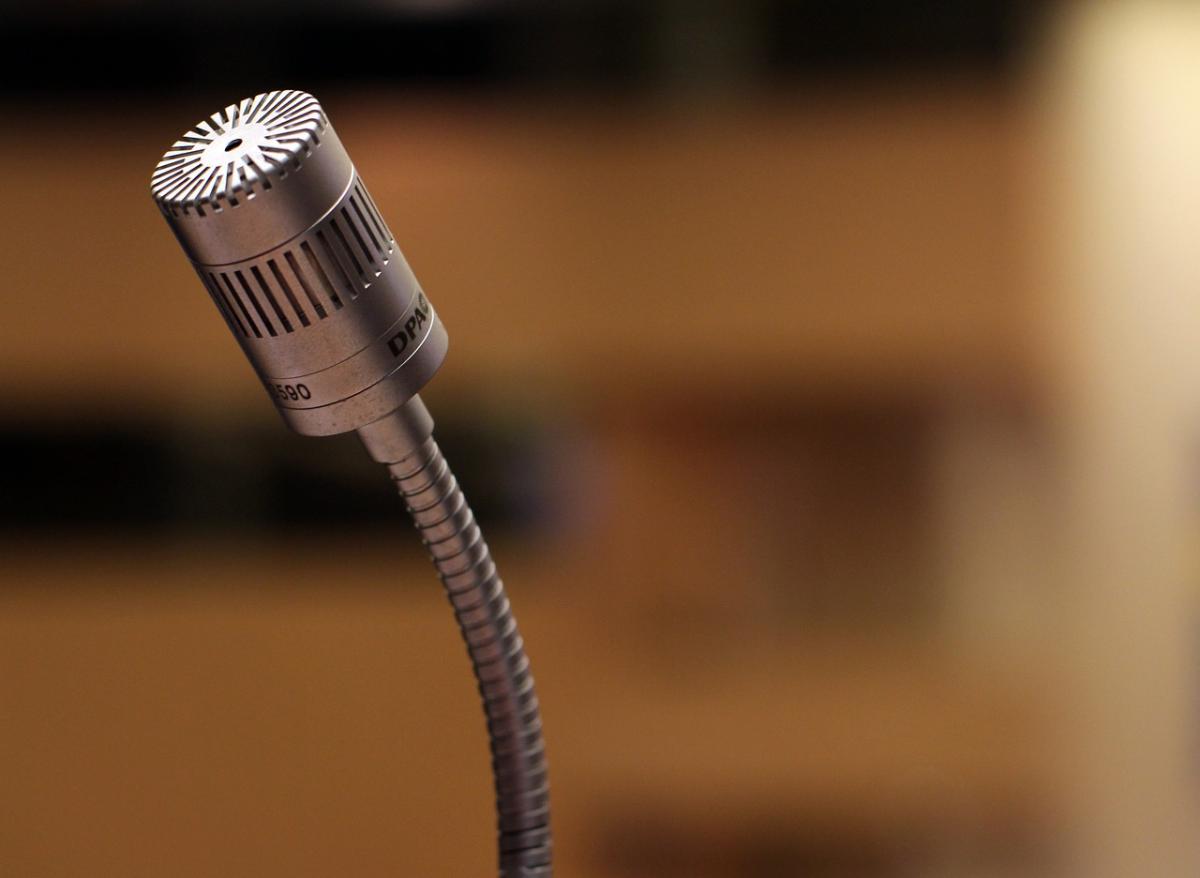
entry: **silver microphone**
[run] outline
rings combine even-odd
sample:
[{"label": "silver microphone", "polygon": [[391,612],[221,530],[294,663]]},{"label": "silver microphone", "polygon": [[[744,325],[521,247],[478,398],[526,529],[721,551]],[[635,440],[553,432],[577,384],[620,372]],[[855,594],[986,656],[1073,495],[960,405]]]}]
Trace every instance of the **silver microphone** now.
[{"label": "silver microphone", "polygon": [[275,91],[231,105],[190,129],[167,151],[152,175],[152,194],[217,307],[238,340],[285,420],[301,434],[326,435],[357,429],[388,414],[413,397],[441,365],[447,350],[447,335],[317,100],[302,91]]},{"label": "silver microphone", "polygon": [[185,132],[161,158],[152,176],[151,193],[208,292],[286,422],[300,434],[325,436],[356,430],[371,456],[389,469],[446,590],[473,663],[487,719],[498,811],[499,867],[501,878],[549,878],[552,873],[548,783],[539,707],[523,645],[501,581],[473,515],[432,436],[433,422],[417,394],[442,364],[447,350],[447,334],[317,100],[302,91],[283,90],[260,94],[224,108]]}]

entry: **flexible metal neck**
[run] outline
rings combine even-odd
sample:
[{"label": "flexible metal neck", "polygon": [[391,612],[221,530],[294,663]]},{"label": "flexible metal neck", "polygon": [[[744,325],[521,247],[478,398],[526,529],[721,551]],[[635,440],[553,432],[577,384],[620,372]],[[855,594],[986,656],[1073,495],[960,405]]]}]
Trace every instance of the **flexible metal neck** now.
[{"label": "flexible metal neck", "polygon": [[429,553],[455,613],[478,682],[489,733],[498,817],[499,866],[501,878],[550,878],[552,871],[552,846],[549,813],[548,777],[539,706],[529,662],[502,582],[472,512],[432,436],[433,420],[418,397],[399,411],[358,431],[371,456],[387,467]]}]

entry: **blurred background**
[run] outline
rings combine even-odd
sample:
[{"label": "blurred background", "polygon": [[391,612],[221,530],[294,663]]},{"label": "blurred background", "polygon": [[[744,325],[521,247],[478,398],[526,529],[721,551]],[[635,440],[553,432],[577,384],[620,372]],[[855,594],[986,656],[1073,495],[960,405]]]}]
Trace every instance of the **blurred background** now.
[{"label": "blurred background", "polygon": [[482,717],[453,619],[388,481],[351,436],[312,441],[286,431],[149,199],[149,174],[163,149],[199,117],[260,90],[300,87],[319,96],[452,337],[450,359],[424,395],[509,585],[540,683],[552,771],[560,875],[583,878],[1181,876],[1197,875],[1197,453],[1200,449],[1200,12],[1190,3],[1033,4],[982,0],[656,0],[544,4],[474,0],[51,2],[0,6],[7,49],[0,56],[0,461],[0,874],[7,876],[482,876],[493,870],[491,793]]}]

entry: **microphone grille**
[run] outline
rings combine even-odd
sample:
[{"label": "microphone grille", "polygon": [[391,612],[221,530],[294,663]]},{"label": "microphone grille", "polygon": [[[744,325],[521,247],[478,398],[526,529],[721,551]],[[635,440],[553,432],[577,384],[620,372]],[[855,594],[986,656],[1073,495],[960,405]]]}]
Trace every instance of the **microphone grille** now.
[{"label": "microphone grille", "polygon": [[327,117],[315,97],[299,90],[276,90],[234,103],[203,120],[181,136],[163,156],[152,175],[151,190],[162,211],[172,217],[199,216],[235,209],[265,192],[298,169],[320,144],[328,125]]}]

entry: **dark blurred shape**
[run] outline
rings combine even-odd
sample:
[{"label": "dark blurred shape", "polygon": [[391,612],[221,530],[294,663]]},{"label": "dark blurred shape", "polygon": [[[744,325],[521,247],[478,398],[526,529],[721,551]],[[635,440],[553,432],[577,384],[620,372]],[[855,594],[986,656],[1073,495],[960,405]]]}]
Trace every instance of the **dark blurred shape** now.
[{"label": "dark blurred shape", "polygon": [[[277,425],[197,428],[159,422],[90,420],[78,423],[11,422],[0,424],[0,456],[21,463],[0,472],[0,531],[8,536],[117,537],[139,542],[169,534],[200,535],[238,539],[294,535],[334,538],[372,526],[393,531],[399,511],[393,490],[381,480],[353,435],[306,442]],[[501,533],[540,531],[559,519],[557,492],[563,487],[552,480],[544,462],[555,458],[555,440],[533,428],[520,431],[497,429],[493,424],[455,424],[451,419],[441,431],[449,459],[461,461],[459,481],[476,493],[479,518]],[[401,544],[415,552],[416,542]],[[63,478],[64,467],[70,468],[71,478]]]},{"label": "dark blurred shape", "polygon": [[626,88],[775,80],[798,75],[936,71],[947,67],[992,72],[1002,69],[1017,49],[1028,20],[1027,4],[985,0],[949,0],[821,2],[636,2],[391,4],[278,4],[260,1],[235,4],[121,5],[15,4],[4,14],[7,50],[0,58],[0,94],[190,92],[242,95],[286,84],[311,90],[332,84],[403,84],[441,87]]},{"label": "dark blurred shape", "polygon": [[1021,44],[1030,19],[1030,6],[1022,0],[967,0],[953,3],[946,0],[908,0],[904,2],[873,2],[869,0],[818,0],[814,2],[775,0],[766,4],[768,63],[774,72],[800,74],[826,71],[876,73],[899,70],[930,71],[946,68],[1000,70],[1010,64]]},{"label": "dark blurred shape", "polygon": [[[143,529],[165,521],[171,506],[170,487],[175,478],[169,447],[139,425],[123,422],[92,425],[83,431],[75,424],[52,427],[30,424],[0,427],[0,453],[5,461],[21,461],[19,466],[5,466],[0,487],[0,526],[5,532],[102,526],[111,529]],[[74,477],[64,480],[60,472],[69,466]]]}]

